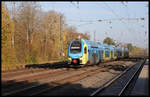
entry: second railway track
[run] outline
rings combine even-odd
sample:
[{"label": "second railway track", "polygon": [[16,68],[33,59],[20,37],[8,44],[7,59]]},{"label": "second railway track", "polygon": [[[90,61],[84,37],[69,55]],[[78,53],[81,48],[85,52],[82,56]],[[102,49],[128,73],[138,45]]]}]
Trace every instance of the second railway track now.
[{"label": "second railway track", "polygon": [[[68,75],[61,77],[63,74],[62,74],[56,78],[54,79],[51,78],[45,81],[44,81],[37,85],[34,85],[26,87],[23,88],[22,86],[21,89],[15,90],[16,91],[11,91],[12,89],[10,91],[10,89],[6,91],[5,89],[5,92],[7,92],[2,95],[13,95],[13,94],[17,95],[21,95],[22,91],[24,95],[25,92],[25,95],[29,94],[27,95],[31,95],[35,94],[33,95],[40,93],[34,90],[35,89],[40,88],[39,89],[41,93],[41,91],[40,87],[41,88],[46,84],[44,83],[51,84],[56,85],[54,84],[59,82],[62,83],[69,81],[74,82],[72,81],[77,81],[86,77],[89,76],[90,73],[94,74],[95,73],[99,72],[100,68],[96,68],[96,67],[89,70],[83,71],[82,72],[80,71],[77,72],[77,71],[72,72]],[[32,93],[29,93],[29,91],[31,92],[32,90]],[[35,92],[37,93],[34,93]]]},{"label": "second railway track", "polygon": [[95,91],[89,95],[92,96],[111,96],[109,95],[113,96],[111,95],[116,96],[123,96],[127,95],[125,96],[130,95],[128,94],[132,91],[129,91],[129,87],[127,90],[127,88],[130,84],[132,81],[136,81],[136,79],[138,76],[146,60],[145,58],[141,63],[138,63],[134,65],[129,68],[128,68],[123,72],[107,82]]}]

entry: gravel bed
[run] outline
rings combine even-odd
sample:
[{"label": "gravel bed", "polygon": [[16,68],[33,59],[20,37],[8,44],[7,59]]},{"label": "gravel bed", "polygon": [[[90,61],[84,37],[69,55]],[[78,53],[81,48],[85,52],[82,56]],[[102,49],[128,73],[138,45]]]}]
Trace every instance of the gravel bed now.
[{"label": "gravel bed", "polygon": [[103,73],[107,78],[104,79],[103,77],[105,76],[101,76],[102,74],[102,72],[99,73],[91,77],[89,77],[74,83],[68,83],[70,84],[62,88],[55,91],[51,91],[46,93],[41,94],[41,95],[52,96],[52,95],[55,96],[53,95],[57,96],[55,95],[59,96],[68,95],[66,96],[70,96],[74,95],[72,96],[83,95],[89,95],[92,91],[90,90],[94,90],[93,91],[97,89],[99,86],[103,85],[106,81],[110,80],[110,78],[114,77],[114,74],[110,74],[109,72],[105,72]]},{"label": "gravel bed", "polygon": [[[127,67],[123,69],[122,70],[122,71],[120,69],[114,70],[114,68],[112,69],[108,68],[108,63],[106,66],[103,66],[107,68],[108,69],[102,70],[97,74],[93,75],[92,77],[88,77],[84,79],[74,83],[67,83],[70,84],[66,86],[60,89],[59,89],[52,91],[48,91],[44,93],[40,94],[46,96],[64,96],[62,95],[71,96],[87,95],[90,95],[93,91],[97,89],[102,85],[118,74],[120,74],[120,73],[129,66],[135,62],[130,62],[126,63],[124,67]],[[113,65],[115,64],[110,64]],[[115,65],[116,67],[116,64]]]},{"label": "gravel bed", "polygon": [[[36,89],[36,86],[33,90],[33,88],[30,88],[25,91],[23,91],[16,95],[21,95],[25,94],[28,95],[32,93],[36,90],[40,91],[40,90],[51,87],[55,87],[52,85],[47,84],[49,83],[49,82],[61,79],[78,74],[85,72],[92,69],[98,68],[100,66],[104,68],[103,70],[102,70],[98,73],[93,76],[87,77],[82,80],[78,81],[74,83],[69,82],[67,83],[62,83],[67,85],[55,91],[49,91],[41,94],[44,95],[87,95],[96,89],[107,81],[114,77],[116,75],[120,73],[124,70],[129,66],[132,64],[136,63],[135,62],[127,61],[113,61],[115,62],[110,62],[102,64],[101,63],[98,67],[96,66],[90,66],[82,68],[75,69],[72,71],[67,71],[67,69],[63,68],[68,72],[60,74],[56,76],[50,76],[50,75],[45,78],[41,79],[40,80],[40,76],[35,82],[25,83],[30,85],[23,86],[19,86],[21,87],[15,89],[15,88],[11,88],[10,90],[12,91],[14,89],[14,90],[18,90],[24,87],[29,87],[29,86],[43,84],[41,87]],[[15,79],[20,78],[24,76],[26,77],[29,76],[34,75],[33,78],[36,74],[37,77],[39,74],[43,74],[40,72],[38,73],[26,75],[22,75],[10,78],[8,79]],[[44,72],[46,72],[45,74],[49,72],[49,71],[53,72],[58,70],[60,69],[49,69]],[[56,84],[60,84],[62,85],[61,81],[60,83],[56,83]],[[23,79],[26,80],[28,79]]]},{"label": "gravel bed", "polygon": [[[27,88],[27,90],[25,89],[26,90],[19,93],[20,94],[21,94],[25,93],[26,95],[32,93],[30,92],[34,92],[31,90],[34,90],[36,88],[35,86],[40,86],[40,88],[44,86],[39,84],[41,84],[48,83],[53,81],[58,80],[69,77],[70,76],[76,75],[79,74],[86,72],[88,70],[96,69],[96,67],[89,67],[91,68],[87,68],[86,71],[84,70],[80,71],[82,70],[78,70],[71,72],[70,71],[68,75],[68,72],[66,72],[62,74],[56,75],[58,76],[52,76],[54,77],[50,76],[48,78],[39,80],[37,84],[33,84],[34,87],[34,89],[33,88],[29,88],[32,87],[32,83],[30,86],[29,84],[30,87],[27,86],[29,85],[27,85],[23,87]],[[18,90],[19,92],[19,90],[24,88],[21,86],[17,86],[19,87],[15,87],[8,89],[7,88],[7,92],[14,90],[17,91]],[[4,91],[3,88],[2,91]],[[18,95],[18,93],[16,94]]]}]

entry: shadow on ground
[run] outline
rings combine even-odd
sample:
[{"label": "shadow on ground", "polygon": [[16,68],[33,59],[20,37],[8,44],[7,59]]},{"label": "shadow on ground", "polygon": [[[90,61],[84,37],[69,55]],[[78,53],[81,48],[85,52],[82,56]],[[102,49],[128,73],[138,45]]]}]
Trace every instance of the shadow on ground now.
[{"label": "shadow on ground", "polygon": [[[61,96],[65,95],[69,95],[67,96],[72,95],[70,96],[74,95],[76,96],[77,95],[88,95],[93,92],[92,91],[96,89],[97,88],[85,88],[80,84],[64,83],[66,84],[54,83],[52,84],[54,85],[51,85],[47,83],[44,84],[40,86],[40,83],[36,82],[31,82],[25,81],[19,82],[13,81],[9,81],[11,82],[5,83],[3,85],[3,81],[2,84],[2,96],[10,95],[11,96],[27,96],[31,95],[36,92],[37,94],[35,95],[39,96],[46,95],[44,96],[49,96],[53,95],[58,96],[63,95]],[[17,90],[21,89],[25,88],[27,88],[23,91],[20,91],[20,92]],[[40,92],[47,88],[50,88],[46,91],[44,92]],[[13,91],[17,91],[19,92],[14,92],[14,94]],[[13,93],[7,94],[10,92],[11,92]],[[39,87],[34,87],[37,86]],[[33,88],[28,88],[31,87]]]},{"label": "shadow on ground", "polygon": [[[24,81],[20,82],[12,81],[11,82],[3,84],[3,81],[2,84],[2,92],[1,90],[2,96],[3,96],[9,95],[7,94],[7,93],[15,91],[17,91],[19,92],[15,92],[11,94],[9,94],[11,96],[26,96],[33,95],[34,92],[36,96],[88,96],[92,94],[96,89],[99,89],[97,88],[91,87],[87,87],[87,88],[82,86],[81,84],[77,83],[76,84],[70,83],[61,84],[59,83],[54,83],[50,85],[51,84],[46,83],[42,85],[39,84],[41,83],[36,82],[32,82]],[[147,91],[142,92],[142,95],[149,95],[148,89]],[[22,89],[25,88],[27,88],[23,90],[25,91],[18,91],[20,89]],[[48,89],[46,91],[42,92],[44,89]],[[31,87],[33,88],[28,88]],[[107,92],[106,95],[107,97]],[[109,94],[108,96],[110,96]],[[36,87],[37,86],[39,87]]]},{"label": "shadow on ground", "polygon": [[113,65],[109,64],[111,65],[105,65],[104,68],[112,69],[116,71],[123,71],[128,68],[128,66],[118,65]]}]

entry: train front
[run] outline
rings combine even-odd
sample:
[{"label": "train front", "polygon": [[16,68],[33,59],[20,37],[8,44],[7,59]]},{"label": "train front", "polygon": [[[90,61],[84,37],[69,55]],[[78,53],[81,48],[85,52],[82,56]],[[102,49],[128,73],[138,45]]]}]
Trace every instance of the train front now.
[{"label": "train front", "polygon": [[69,44],[68,49],[68,63],[71,64],[69,63],[76,64],[87,64],[88,60],[89,60],[88,55],[89,55],[88,52],[88,45],[86,41],[87,40],[81,39],[76,39],[78,40],[74,40]]},{"label": "train front", "polygon": [[82,63],[82,60],[80,59],[83,55],[82,50],[83,43],[82,40],[74,40],[69,44],[68,51],[68,63],[71,64],[78,64]]}]

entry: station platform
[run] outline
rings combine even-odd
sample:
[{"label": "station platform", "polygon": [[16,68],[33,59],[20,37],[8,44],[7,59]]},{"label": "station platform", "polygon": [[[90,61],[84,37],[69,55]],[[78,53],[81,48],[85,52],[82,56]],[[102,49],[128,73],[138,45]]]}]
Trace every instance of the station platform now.
[{"label": "station platform", "polygon": [[129,95],[134,96],[149,96],[149,60],[146,60],[146,61],[139,76],[132,91],[131,90],[131,94]]}]

